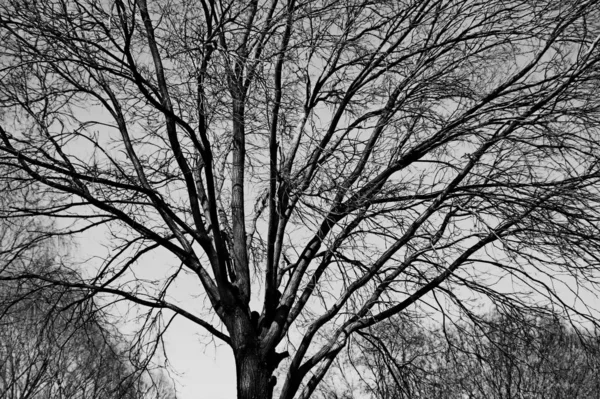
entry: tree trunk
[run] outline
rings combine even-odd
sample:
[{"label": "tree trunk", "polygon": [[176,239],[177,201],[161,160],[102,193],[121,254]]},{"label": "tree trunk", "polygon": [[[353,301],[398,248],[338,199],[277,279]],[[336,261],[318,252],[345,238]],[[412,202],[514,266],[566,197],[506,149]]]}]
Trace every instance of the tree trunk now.
[{"label": "tree trunk", "polygon": [[243,350],[236,354],[237,391],[237,399],[271,399],[272,397],[274,384],[271,383],[272,372],[269,368],[266,361],[262,359],[257,350]]}]

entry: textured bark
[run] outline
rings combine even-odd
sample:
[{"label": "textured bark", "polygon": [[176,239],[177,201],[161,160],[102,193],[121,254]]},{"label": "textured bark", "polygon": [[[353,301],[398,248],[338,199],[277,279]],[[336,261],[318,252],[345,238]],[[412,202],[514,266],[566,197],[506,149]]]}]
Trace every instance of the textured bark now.
[{"label": "textured bark", "polygon": [[236,362],[237,394],[237,399],[252,399],[265,398],[270,399],[272,395],[272,387],[269,383],[274,370],[279,362],[273,361],[272,350],[267,350],[257,332],[257,320],[248,310],[235,305],[224,309],[228,313],[227,322],[227,327],[231,337],[231,344]]},{"label": "textured bark", "polygon": [[273,388],[271,376],[272,372],[269,368],[266,361],[262,359],[257,349],[241,349],[236,355],[237,391],[237,399],[272,399]]}]

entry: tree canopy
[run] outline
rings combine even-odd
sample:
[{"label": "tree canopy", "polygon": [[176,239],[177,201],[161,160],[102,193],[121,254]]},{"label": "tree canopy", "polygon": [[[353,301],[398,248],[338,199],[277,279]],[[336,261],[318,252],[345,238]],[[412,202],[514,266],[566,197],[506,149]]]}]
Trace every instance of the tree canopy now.
[{"label": "tree canopy", "polygon": [[[75,235],[87,230],[106,238],[107,251],[100,264],[83,265],[82,280],[27,271],[2,270],[0,280],[40,282],[85,290],[147,308],[147,327],[169,326],[155,321],[161,316],[186,318],[231,349],[236,360],[238,398],[309,398],[352,335],[407,310],[418,308],[448,317],[471,316],[482,302],[517,309],[554,306],[595,323],[599,314],[585,303],[585,295],[593,293],[598,284],[600,143],[598,106],[600,10],[599,1],[501,0],[252,0],[3,0],[0,4],[0,163],[10,171],[8,183],[39,188],[48,200],[40,203],[8,206],[5,214],[41,216],[59,221],[57,235]],[[173,260],[155,266],[151,277],[141,277],[160,253]],[[185,302],[176,286],[194,281],[194,291]]]}]

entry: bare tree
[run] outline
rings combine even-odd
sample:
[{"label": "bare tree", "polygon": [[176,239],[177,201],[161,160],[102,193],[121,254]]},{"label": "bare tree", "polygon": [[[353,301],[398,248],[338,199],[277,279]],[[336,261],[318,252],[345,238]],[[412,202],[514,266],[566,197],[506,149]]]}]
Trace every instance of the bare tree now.
[{"label": "bare tree", "polygon": [[472,397],[507,398],[600,398],[600,388],[598,381],[600,374],[600,349],[597,338],[591,337],[589,333],[569,328],[557,315],[550,315],[515,319],[507,315],[495,315],[491,316],[480,334],[476,334],[477,328],[470,327],[468,333],[453,337],[458,348],[465,348],[469,350],[456,358],[467,360],[469,353],[480,354],[476,357],[470,356],[469,366],[463,367],[461,382],[462,389]]},{"label": "bare tree", "polygon": [[102,311],[90,301],[83,301],[84,293],[77,293],[67,288],[59,289],[55,287],[0,284],[2,291],[0,309],[0,397],[7,399],[41,399],[46,398],[69,399],[170,399],[175,397],[172,383],[159,371],[151,372],[146,369],[137,369],[131,361],[134,357],[126,353],[127,346],[116,330],[109,327]]},{"label": "bare tree", "polygon": [[[151,372],[147,367],[137,368],[140,358],[127,351],[126,340],[110,322],[105,310],[96,304],[89,290],[58,285],[34,279],[0,281],[0,397],[6,399],[42,399],[46,398],[65,399],[167,399],[174,398],[173,386],[159,368]],[[5,275],[18,275],[22,273],[34,273],[39,276],[56,277],[75,283],[82,281],[78,274],[62,265],[58,241],[52,240],[54,225],[36,218],[4,214],[0,221],[0,271]],[[10,178],[12,188],[0,191],[1,209],[18,208],[25,202],[30,207],[39,202],[38,192],[18,184],[17,175]]]},{"label": "bare tree", "polygon": [[[160,315],[185,317],[231,348],[236,361],[238,398],[309,398],[351,335],[413,307],[470,313],[477,302],[490,301],[513,307],[559,306],[595,321],[596,312],[582,305],[581,296],[597,287],[600,137],[598,133],[599,1],[501,0],[304,0],[220,0],[4,0],[0,5],[0,45],[1,163],[42,184],[54,200],[41,207],[22,207],[12,212],[73,221],[59,233],[65,235],[91,229],[112,236],[103,265],[86,269],[84,282],[33,273],[4,273],[0,279],[27,280],[91,290],[148,307],[147,324],[161,332]],[[155,252],[170,253],[174,261],[159,277],[135,278]],[[199,294],[193,303],[175,300],[173,288],[181,279],[197,281]]]},{"label": "bare tree", "polygon": [[405,328],[407,323],[394,317],[367,331],[361,332],[343,360],[336,367],[337,372],[350,377],[337,387],[324,385],[320,398],[334,397],[336,391],[347,392],[348,397],[359,395],[379,399],[404,398],[492,399],[591,398],[600,397],[600,348],[597,337],[587,331],[570,328],[558,315],[550,313],[523,315],[493,314],[448,328],[427,328],[424,323],[413,323]]}]

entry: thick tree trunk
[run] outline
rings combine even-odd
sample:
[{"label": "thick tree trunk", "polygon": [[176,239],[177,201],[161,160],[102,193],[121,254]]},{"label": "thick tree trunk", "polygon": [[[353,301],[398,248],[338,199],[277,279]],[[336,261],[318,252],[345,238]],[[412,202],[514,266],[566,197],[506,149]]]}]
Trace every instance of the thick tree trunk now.
[{"label": "thick tree trunk", "polygon": [[267,364],[260,356],[257,350],[245,350],[236,354],[237,390],[237,399],[272,399],[273,384],[271,379],[272,373]]}]

